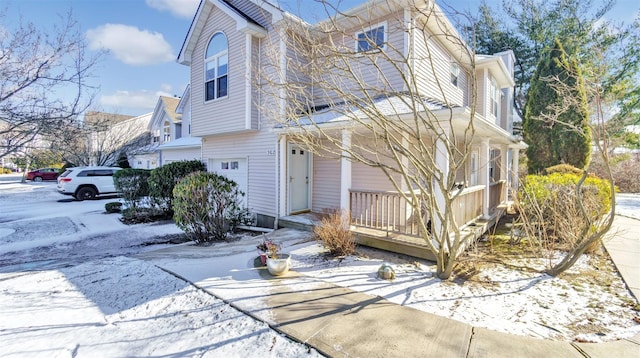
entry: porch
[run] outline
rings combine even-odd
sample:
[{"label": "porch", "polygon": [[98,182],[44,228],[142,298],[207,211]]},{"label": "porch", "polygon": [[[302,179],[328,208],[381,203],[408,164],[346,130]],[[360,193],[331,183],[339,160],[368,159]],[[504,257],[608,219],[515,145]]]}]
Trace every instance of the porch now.
[{"label": "porch", "polygon": [[[415,215],[421,215],[412,205],[408,204],[403,196],[396,192],[364,190],[350,190],[349,201],[350,205],[351,223],[350,229],[355,236],[358,244],[430,260],[435,260],[421,235],[421,231],[416,223]],[[460,193],[453,199],[454,217],[461,230],[464,246],[477,239],[491,228],[500,217],[504,214],[506,206],[506,182],[502,180],[489,185],[486,194],[487,186],[482,185],[461,189]],[[311,212],[286,216],[279,218],[279,226],[311,231],[313,227],[321,221],[323,214]],[[485,197],[489,201],[485,206]],[[488,215],[484,215],[485,210]]]}]

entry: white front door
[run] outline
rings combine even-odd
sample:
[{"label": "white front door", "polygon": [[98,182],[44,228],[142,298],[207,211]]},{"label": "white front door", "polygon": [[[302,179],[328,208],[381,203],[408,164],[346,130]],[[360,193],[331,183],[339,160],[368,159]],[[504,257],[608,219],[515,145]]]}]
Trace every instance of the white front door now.
[{"label": "white front door", "polygon": [[309,185],[310,181],[309,160],[309,153],[304,149],[296,145],[290,144],[289,149],[289,194],[290,212],[298,212],[308,210],[310,209],[310,197]]}]

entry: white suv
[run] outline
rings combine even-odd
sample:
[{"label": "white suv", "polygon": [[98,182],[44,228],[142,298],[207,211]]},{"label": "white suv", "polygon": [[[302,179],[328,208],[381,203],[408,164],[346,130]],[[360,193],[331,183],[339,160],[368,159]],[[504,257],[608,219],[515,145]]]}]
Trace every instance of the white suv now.
[{"label": "white suv", "polygon": [[113,178],[113,174],[122,168],[116,167],[76,167],[68,169],[57,178],[57,190],[62,194],[67,195],[71,195],[79,201],[94,199],[96,196],[106,194],[117,194]]}]

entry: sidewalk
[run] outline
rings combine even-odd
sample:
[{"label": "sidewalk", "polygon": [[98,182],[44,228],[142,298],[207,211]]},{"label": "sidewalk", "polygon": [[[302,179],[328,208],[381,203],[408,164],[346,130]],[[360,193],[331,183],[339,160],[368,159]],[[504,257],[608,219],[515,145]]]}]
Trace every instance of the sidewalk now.
[{"label": "sidewalk", "polygon": [[637,300],[640,301],[640,219],[622,216],[616,216],[612,228],[611,233],[615,235],[611,240],[605,241],[604,245],[611,258],[629,289]]},{"label": "sidewalk", "polygon": [[[392,303],[382,298],[369,295],[293,272],[276,279],[261,268],[259,278],[255,277],[254,253],[241,254],[231,251],[232,245],[228,249],[219,246],[210,251],[206,248],[182,246],[147,253],[140,256],[221,298],[246,314],[268,323],[271,327],[298,341],[306,343],[329,356],[380,357],[580,357],[640,357],[640,336],[622,340],[596,344],[550,341],[507,334],[473,326],[453,320]],[[639,248],[640,220],[616,217],[614,229],[620,234],[605,245],[624,278],[637,296],[640,271]],[[228,269],[238,266],[238,260],[246,260],[246,269]],[[246,287],[252,287],[251,294],[247,294]]]}]

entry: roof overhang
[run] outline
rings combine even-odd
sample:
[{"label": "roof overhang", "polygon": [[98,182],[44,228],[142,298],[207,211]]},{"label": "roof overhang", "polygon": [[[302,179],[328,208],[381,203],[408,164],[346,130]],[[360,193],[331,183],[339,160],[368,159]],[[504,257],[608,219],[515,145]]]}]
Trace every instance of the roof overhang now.
[{"label": "roof overhang", "polygon": [[476,70],[488,69],[492,75],[496,78],[501,88],[510,87],[514,87],[515,83],[506,66],[502,60],[499,56],[494,56],[484,55],[479,57],[476,61]]},{"label": "roof overhang", "polygon": [[265,28],[251,21],[237,10],[233,8],[225,2],[220,0],[201,0],[177,59],[178,63],[189,66],[191,63],[191,56],[196,46],[196,43],[205,26],[207,20],[214,7],[219,9],[235,21],[237,30],[261,38],[266,37],[267,33]]}]

